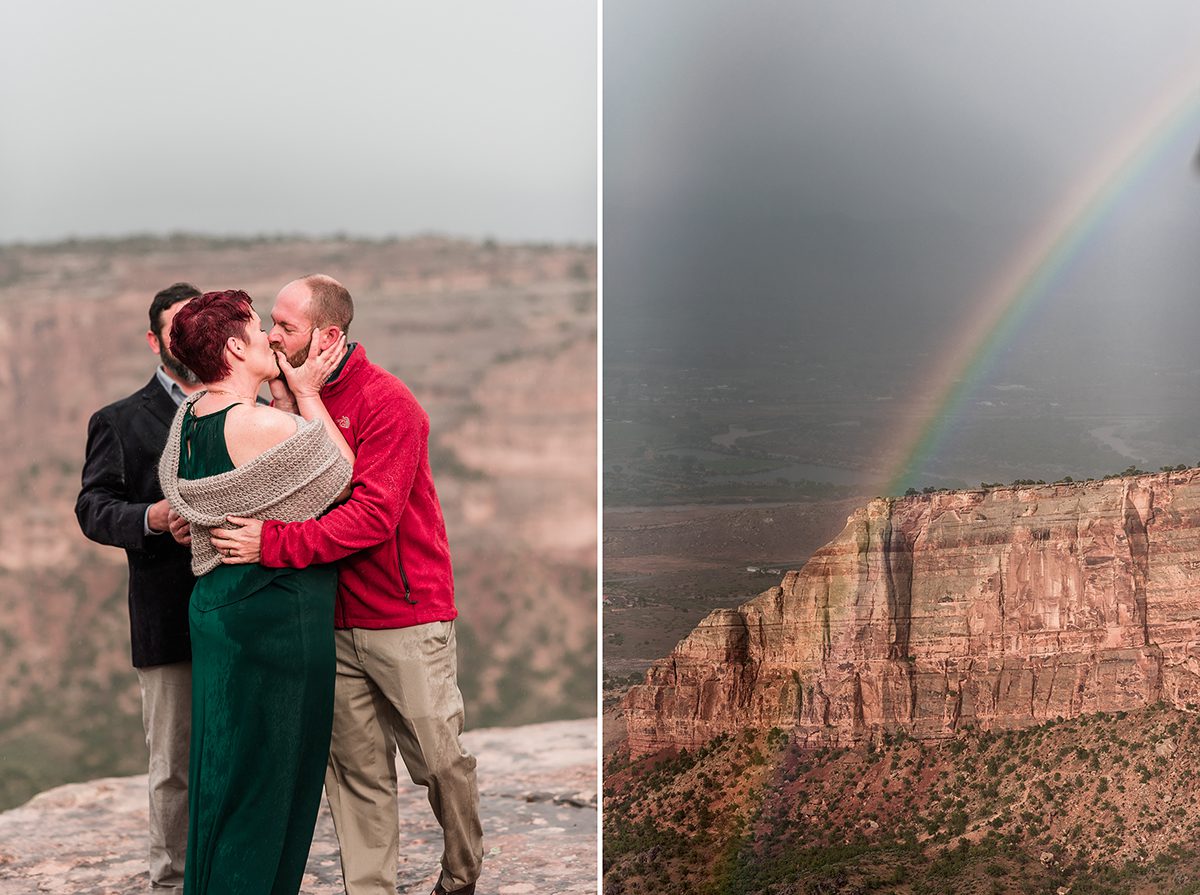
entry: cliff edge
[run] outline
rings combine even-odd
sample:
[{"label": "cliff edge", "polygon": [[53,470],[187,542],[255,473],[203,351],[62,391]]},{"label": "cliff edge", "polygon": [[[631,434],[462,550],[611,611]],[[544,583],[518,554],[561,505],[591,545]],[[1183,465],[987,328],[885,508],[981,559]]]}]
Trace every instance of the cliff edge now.
[{"label": "cliff edge", "polygon": [[[511,895],[546,892],[595,893],[597,835],[596,720],[586,719],[509,728],[469,731],[462,739],[477,758],[485,854],[480,891]],[[146,891],[146,777],[110,778],[63,786],[40,794],[21,807],[0,814],[0,894],[27,895],[32,892],[78,895],[132,895]],[[442,838],[422,789],[411,784],[401,771],[400,804],[401,826],[399,891],[427,893],[437,877]],[[343,892],[337,845],[327,807],[323,802],[302,891],[308,895],[339,895]]]},{"label": "cliff edge", "polygon": [[723,733],[779,727],[807,745],[844,744],[899,730],[922,740],[946,738],[968,723],[985,728],[1020,727],[1088,712],[1132,710],[1161,700],[1183,709],[1200,707],[1200,469],[1082,483],[948,492],[875,500],[851,514],[842,533],[781,582],[737,609],[714,611],[631,691],[624,702],[630,752],[636,756],[671,747],[692,749]]}]

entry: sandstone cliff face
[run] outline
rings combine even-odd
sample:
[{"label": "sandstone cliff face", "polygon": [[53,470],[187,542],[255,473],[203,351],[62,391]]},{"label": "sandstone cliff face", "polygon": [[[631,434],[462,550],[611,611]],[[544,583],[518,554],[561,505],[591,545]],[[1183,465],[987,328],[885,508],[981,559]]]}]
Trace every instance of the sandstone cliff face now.
[{"label": "sandstone cliff face", "polygon": [[967,722],[986,727],[1015,727],[1086,712],[1128,710],[1162,699],[1181,708],[1200,704],[1200,469],[1081,484],[942,493],[901,499],[877,499],[852,514],[841,534],[780,583],[737,609],[714,611],[631,691],[626,702],[630,748],[639,755],[668,746],[694,747],[723,732],[779,726],[811,744],[863,740],[883,730],[902,730],[922,739],[946,738]]}]

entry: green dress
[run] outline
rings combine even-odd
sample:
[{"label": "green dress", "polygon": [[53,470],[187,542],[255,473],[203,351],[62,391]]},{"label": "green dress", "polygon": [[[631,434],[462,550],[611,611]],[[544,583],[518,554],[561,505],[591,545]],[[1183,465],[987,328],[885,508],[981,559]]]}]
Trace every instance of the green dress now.
[{"label": "green dress", "polygon": [[[193,699],[189,778],[189,826],[184,895],[295,895],[299,890],[315,826],[331,735],[335,662],[333,631],[336,567],[329,565],[301,569],[270,569],[257,564],[220,566],[196,580],[189,607],[193,663]],[[189,410],[183,420],[179,470],[180,478],[195,479],[234,469],[223,437],[226,410],[198,417]]]}]

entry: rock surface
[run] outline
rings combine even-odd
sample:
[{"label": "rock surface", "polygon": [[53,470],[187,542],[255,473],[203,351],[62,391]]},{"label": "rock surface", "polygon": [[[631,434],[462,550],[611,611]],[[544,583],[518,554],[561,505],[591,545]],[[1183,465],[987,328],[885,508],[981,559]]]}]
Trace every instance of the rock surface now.
[{"label": "rock surface", "polygon": [[658,661],[625,700],[630,749],[636,756],[667,747],[696,747],[720,733],[778,726],[811,745],[868,739],[886,728],[926,739],[946,738],[967,722],[986,727],[1015,727],[1087,712],[1129,710],[1162,700],[1183,709],[1200,705],[1200,469],[1084,483],[937,493],[901,499],[877,499],[852,513],[842,533],[779,584],[738,608],[714,611],[665,659]]},{"label": "rock surface", "polygon": [[[596,893],[597,839],[596,721],[592,719],[509,728],[476,730],[463,735],[467,747],[477,757],[485,856],[478,892],[512,895],[527,893]],[[146,777],[106,778],[62,787],[38,795],[23,806],[0,814],[0,894],[60,893],[68,895],[131,895],[148,891],[146,872]],[[426,894],[437,877],[442,838],[422,789],[404,781],[400,790],[401,833],[399,891]],[[302,889],[304,895],[335,895],[343,892],[337,845],[327,808],[323,803]]]}]

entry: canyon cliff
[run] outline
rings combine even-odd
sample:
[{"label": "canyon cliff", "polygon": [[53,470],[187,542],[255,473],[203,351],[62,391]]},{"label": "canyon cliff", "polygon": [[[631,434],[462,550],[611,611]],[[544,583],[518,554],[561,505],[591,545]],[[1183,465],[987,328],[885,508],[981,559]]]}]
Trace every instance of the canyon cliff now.
[{"label": "canyon cliff", "polygon": [[950,492],[875,500],[851,514],[842,533],[781,582],[738,608],[714,611],[630,692],[625,703],[630,751],[637,756],[670,747],[694,748],[723,733],[779,727],[807,745],[845,744],[900,730],[923,741],[947,738],[965,726],[1009,729],[1090,712],[1133,710],[1162,700],[1184,710],[1200,706],[1200,469],[1082,483]]}]

